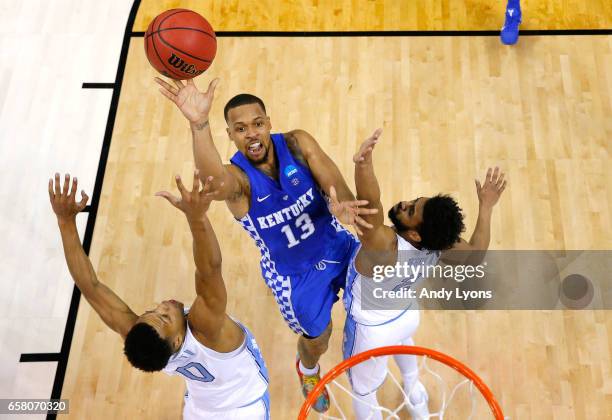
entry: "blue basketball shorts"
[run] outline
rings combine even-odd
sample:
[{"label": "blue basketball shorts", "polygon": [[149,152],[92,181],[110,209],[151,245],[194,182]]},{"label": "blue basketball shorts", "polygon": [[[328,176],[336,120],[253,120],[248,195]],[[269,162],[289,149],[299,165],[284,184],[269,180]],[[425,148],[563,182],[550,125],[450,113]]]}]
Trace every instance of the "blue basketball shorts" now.
[{"label": "blue basketball shorts", "polygon": [[322,259],[307,271],[292,275],[281,275],[262,266],[263,276],[274,295],[284,320],[295,333],[311,337],[317,337],[323,333],[331,320],[331,312],[333,304],[338,301],[339,290],[345,286],[347,269],[359,242],[348,231],[340,231],[334,242],[322,244],[326,249]]}]

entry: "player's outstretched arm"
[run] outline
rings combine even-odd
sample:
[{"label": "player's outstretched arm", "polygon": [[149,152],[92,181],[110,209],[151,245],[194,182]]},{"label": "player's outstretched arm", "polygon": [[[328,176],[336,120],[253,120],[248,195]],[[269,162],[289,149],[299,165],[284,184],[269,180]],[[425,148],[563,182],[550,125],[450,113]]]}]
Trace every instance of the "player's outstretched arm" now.
[{"label": "player's outstretched arm", "polygon": [[173,85],[156,76],[155,81],[161,86],[159,90],[167,98],[176,105],[190,123],[193,143],[193,153],[196,166],[199,170],[202,183],[211,175],[215,180],[215,189],[220,193],[215,196],[215,200],[228,200],[236,196],[241,190],[238,180],[233,173],[228,170],[227,166],[223,164],[222,160],[214,144],[209,123],[209,113],[213,102],[215,89],[219,82],[218,78],[211,81],[206,92],[199,91],[191,78],[185,82],[173,80]]},{"label": "player's outstretched arm", "polygon": [[176,181],[180,194],[179,198],[166,191],[159,192],[155,195],[161,196],[185,214],[193,236],[193,251],[196,268],[195,281],[196,292],[198,296],[190,311],[190,320],[194,323],[194,327],[213,340],[220,331],[226,316],[227,295],[222,275],[222,260],[220,248],[212,226],[206,214],[211,202],[219,194],[219,190],[213,190],[213,177],[207,178],[203,188],[199,177],[199,170],[194,170],[193,190],[187,190],[183,184],[181,178],[177,174]]},{"label": "player's outstretched arm", "polygon": [[353,226],[359,234],[363,228],[368,229],[372,226],[359,216],[374,213],[378,210],[362,207],[369,203],[364,200],[356,200],[337,166],[321,148],[315,139],[308,133],[302,130],[293,130],[285,135],[289,146],[293,153],[298,155],[297,157],[305,161],[322,191],[328,192],[330,199],[330,211],[341,223]]},{"label": "player's outstretched arm", "polygon": [[380,188],[374,171],[373,162],[373,151],[379,140],[382,133],[382,129],[376,129],[372,135],[361,144],[359,150],[353,157],[353,161],[355,165],[355,169],[354,173],[357,196],[358,200],[367,200],[372,208],[378,210],[376,213],[363,216],[366,222],[371,223],[372,228],[364,231],[360,236],[363,246],[371,249],[386,250],[395,243],[395,234],[392,229],[384,225],[383,209],[380,197]]},{"label": "player's outstretched arm", "polygon": [[49,179],[48,191],[53,210],[56,215],[61,235],[65,257],[70,273],[80,291],[93,308],[107,325],[124,338],[136,321],[138,317],[114,292],[98,280],[92,265],[81,244],[76,225],[76,215],[87,205],[88,197],[83,190],[81,194],[81,201],[76,203],[75,196],[79,185],[76,176],[70,183],[70,175],[66,174],[62,188],[60,181],[60,176],[57,172],[54,179]]},{"label": "player's outstretched arm", "polygon": [[[480,263],[484,257],[484,251],[488,249],[490,241],[491,222],[492,212],[494,208],[506,187],[507,183],[504,179],[505,175],[497,166],[495,169],[488,168],[486,176],[483,184],[476,180],[475,181],[476,190],[479,201],[479,210],[477,222],[473,233],[469,241],[462,240],[449,250],[444,252],[441,257],[444,262],[451,263],[463,263],[468,262],[475,265]],[[455,251],[467,251],[465,252],[453,252]]]}]

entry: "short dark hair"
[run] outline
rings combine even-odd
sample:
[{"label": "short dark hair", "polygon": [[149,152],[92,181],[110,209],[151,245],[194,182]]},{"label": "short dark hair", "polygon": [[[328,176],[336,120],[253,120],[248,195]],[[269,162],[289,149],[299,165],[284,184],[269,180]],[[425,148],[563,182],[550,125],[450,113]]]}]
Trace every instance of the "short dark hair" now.
[{"label": "short dark hair", "polygon": [[465,227],[463,221],[463,217],[462,210],[454,199],[448,195],[442,195],[440,194],[427,200],[423,208],[423,220],[417,230],[421,238],[420,245],[424,248],[430,250],[438,250],[443,251],[451,248],[454,244],[458,242]]},{"label": "short dark hair", "polygon": [[235,96],[228,101],[224,108],[224,116],[227,123],[229,110],[243,105],[252,104],[256,103],[260,105],[265,114],[266,113],[266,109],[264,104],[262,100],[256,96],[249,94],[243,93]]},{"label": "short dark hair", "polygon": [[170,344],[168,340],[162,338],[158,333],[151,325],[141,322],[135,324],[127,334],[124,345],[124,353],[131,364],[135,367],[146,372],[153,372],[162,370],[167,364],[173,352]]}]

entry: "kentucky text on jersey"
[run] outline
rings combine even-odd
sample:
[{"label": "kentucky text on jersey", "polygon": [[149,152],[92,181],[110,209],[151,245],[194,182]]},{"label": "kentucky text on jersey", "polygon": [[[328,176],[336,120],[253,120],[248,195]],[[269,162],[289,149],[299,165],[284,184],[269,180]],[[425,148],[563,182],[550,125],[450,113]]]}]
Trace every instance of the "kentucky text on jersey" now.
[{"label": "kentucky text on jersey", "polygon": [[265,216],[257,217],[260,229],[266,229],[293,219],[299,216],[314,200],[313,191],[311,187],[305,194],[301,195],[295,203],[278,211],[272,213]]}]

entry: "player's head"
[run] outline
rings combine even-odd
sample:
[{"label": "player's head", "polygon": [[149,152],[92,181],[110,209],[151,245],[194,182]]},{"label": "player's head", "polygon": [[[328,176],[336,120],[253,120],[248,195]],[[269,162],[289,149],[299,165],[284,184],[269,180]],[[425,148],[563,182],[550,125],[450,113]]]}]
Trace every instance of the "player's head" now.
[{"label": "player's head", "polygon": [[224,113],[225,119],[228,125],[227,132],[230,138],[236,145],[239,151],[243,153],[252,163],[260,163],[266,161],[271,142],[270,137],[271,124],[269,118],[266,113],[265,105],[261,99],[253,95],[247,94],[239,94],[229,100],[224,109]]},{"label": "player's head", "polygon": [[434,197],[420,197],[411,201],[402,201],[398,203],[389,210],[388,215],[398,233],[425,249],[432,250],[445,250],[450,248],[459,241],[460,235],[464,228],[462,211],[457,202],[451,197],[447,195],[438,195]]},{"label": "player's head", "polygon": [[159,371],[165,367],[172,354],[179,350],[184,340],[186,323],[183,311],[184,307],[182,303],[173,300],[160,303],[157,307],[146,312],[140,316],[137,322],[127,334],[124,345],[124,352],[129,361],[134,367],[148,372]]}]

